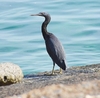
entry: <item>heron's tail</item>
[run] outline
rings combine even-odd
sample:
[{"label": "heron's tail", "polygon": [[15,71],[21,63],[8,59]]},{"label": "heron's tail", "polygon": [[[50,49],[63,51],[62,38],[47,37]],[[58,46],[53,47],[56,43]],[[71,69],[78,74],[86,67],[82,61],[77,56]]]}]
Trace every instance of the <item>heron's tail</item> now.
[{"label": "heron's tail", "polygon": [[66,62],[63,60],[58,66],[64,70],[66,70]]}]

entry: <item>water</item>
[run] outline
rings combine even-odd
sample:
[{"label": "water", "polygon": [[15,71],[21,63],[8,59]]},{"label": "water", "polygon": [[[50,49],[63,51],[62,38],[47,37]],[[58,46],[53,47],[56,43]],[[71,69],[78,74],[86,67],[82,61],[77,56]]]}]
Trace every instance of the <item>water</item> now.
[{"label": "water", "polygon": [[100,1],[98,0],[75,0],[77,1],[69,0],[56,0],[52,1],[42,0],[44,1],[36,0],[16,0],[18,1],[10,0],[0,0],[0,62],[11,62],[19,65],[22,69],[24,73],[24,74],[37,73],[37,72],[50,71],[52,68],[52,61],[48,55],[46,51],[44,41],[42,36],[40,26],[41,28],[41,24],[44,20],[45,19],[42,17],[33,17],[29,15],[32,14],[44,11],[50,14],[52,18],[51,22],[48,26],[48,31],[53,33],[57,36],[64,46],[66,53],[67,59],[67,63],[69,67],[74,66],[78,66],[96,63],[100,63]]}]

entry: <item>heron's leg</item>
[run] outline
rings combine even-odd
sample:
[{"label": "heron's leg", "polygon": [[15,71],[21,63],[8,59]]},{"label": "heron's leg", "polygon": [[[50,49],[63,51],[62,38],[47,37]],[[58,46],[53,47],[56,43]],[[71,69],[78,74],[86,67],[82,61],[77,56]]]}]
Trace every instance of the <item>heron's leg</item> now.
[{"label": "heron's leg", "polygon": [[59,73],[62,74],[62,70],[61,67]]},{"label": "heron's leg", "polygon": [[53,66],[52,73],[53,75],[54,73],[55,62],[53,62]]}]

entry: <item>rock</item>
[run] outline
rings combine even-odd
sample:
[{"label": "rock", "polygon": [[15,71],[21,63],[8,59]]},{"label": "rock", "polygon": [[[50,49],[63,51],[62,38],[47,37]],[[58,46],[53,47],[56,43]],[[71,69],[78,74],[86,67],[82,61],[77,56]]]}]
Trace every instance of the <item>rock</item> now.
[{"label": "rock", "polygon": [[[100,92],[100,64],[93,64],[91,65],[81,66],[75,67],[71,67],[66,70],[68,71],[64,71],[62,74],[52,75],[54,76],[46,75],[45,74],[46,72],[41,73],[37,74],[25,75],[22,82],[21,83],[17,83],[12,85],[4,86],[0,86],[0,98],[4,98],[8,96],[12,96],[14,95],[17,97],[11,97],[14,98],[21,98],[17,96],[17,95],[21,96],[25,94],[22,93],[25,93],[26,98],[27,98],[28,94],[31,96],[28,92],[33,89],[34,94],[38,90],[42,97],[43,95],[42,91],[46,92],[45,93],[45,94],[50,91],[50,90],[48,90],[53,88],[52,87],[53,84],[56,89],[57,85],[65,85],[62,87],[64,87],[67,93],[66,92],[66,96],[75,96],[75,97],[70,97],[71,98],[99,98]],[[75,94],[81,94],[82,96],[83,97],[76,97],[76,96]],[[60,88],[58,89],[62,89],[62,93],[58,93],[62,96],[61,94],[64,94],[63,89],[64,88]],[[55,95],[54,90],[55,89],[51,90],[51,91],[51,95],[50,96],[54,93]],[[67,92],[67,90],[70,90],[70,93]],[[86,96],[84,97],[83,96],[84,94]],[[46,73],[51,73],[49,72],[48,72]],[[38,96],[34,97],[37,98],[37,97]],[[31,98],[30,96],[29,98]],[[59,96],[58,98],[60,98]],[[47,87],[48,85],[48,88]],[[38,95],[38,92],[37,93]]]},{"label": "rock", "polygon": [[22,71],[18,65],[12,63],[6,62],[8,63],[0,63],[0,86],[7,85],[19,82],[22,80],[23,76],[23,75]]},{"label": "rock", "polygon": [[21,95],[15,95],[11,97],[6,97],[9,98],[100,98],[100,80],[95,80],[93,81],[88,81],[77,84],[69,85],[59,84],[55,84],[48,86],[38,89],[34,89],[31,91],[27,93],[25,93]]}]

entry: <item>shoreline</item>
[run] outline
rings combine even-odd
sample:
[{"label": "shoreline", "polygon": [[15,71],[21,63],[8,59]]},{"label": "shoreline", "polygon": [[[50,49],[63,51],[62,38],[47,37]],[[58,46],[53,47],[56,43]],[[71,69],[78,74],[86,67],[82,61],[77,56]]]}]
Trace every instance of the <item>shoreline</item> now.
[{"label": "shoreline", "polygon": [[[6,86],[0,86],[0,98],[3,98],[8,96],[19,95],[23,93],[29,92],[29,91],[33,89],[37,89],[47,86],[54,84],[62,84],[69,85],[78,84],[82,82],[83,81],[89,81],[96,80],[100,80],[100,64],[93,64],[91,65],[81,66],[68,68],[66,72],[65,70],[62,74],[57,74],[52,76],[48,75],[46,75],[46,72],[41,73],[33,75],[26,75],[21,83],[18,83]],[[49,71],[48,73],[50,73]]]}]

